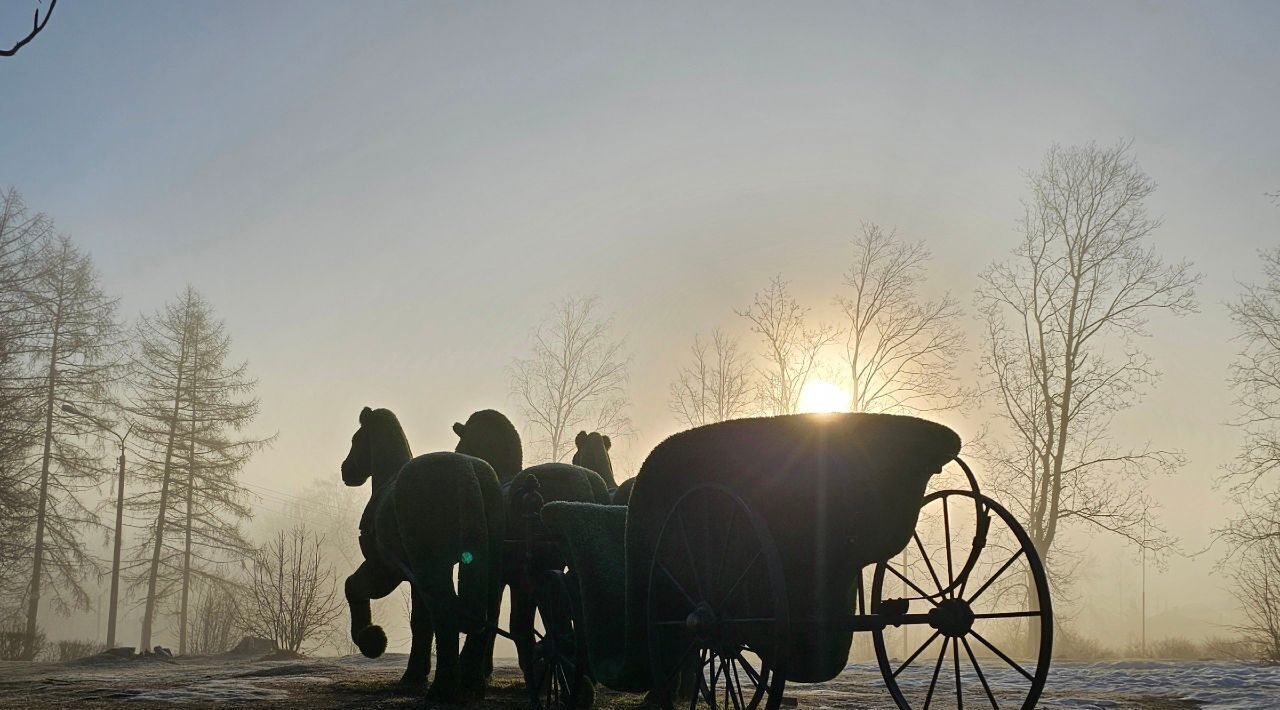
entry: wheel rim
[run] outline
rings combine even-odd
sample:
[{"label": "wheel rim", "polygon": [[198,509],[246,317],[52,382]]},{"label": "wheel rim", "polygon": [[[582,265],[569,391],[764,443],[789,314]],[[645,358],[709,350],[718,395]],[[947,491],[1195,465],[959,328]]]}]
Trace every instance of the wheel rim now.
[{"label": "wheel rim", "polygon": [[585,677],[585,665],[569,604],[567,583],[563,572],[552,570],[542,575],[537,584],[537,604],[530,684],[535,707],[547,710],[571,710],[579,706]]},{"label": "wheel rim", "polygon": [[670,510],[656,540],[648,584],[647,607],[649,654],[655,692],[665,706],[724,708],[733,710],[774,709],[780,705],[786,680],[781,669],[790,625],[785,590],[778,553],[766,526],[741,498],[723,486],[703,485],[686,492]]},{"label": "wheel rim", "polygon": [[[921,508],[921,520],[906,553],[906,565],[901,557],[876,565],[871,592],[871,611],[876,614],[888,597],[924,598],[928,614],[929,624],[904,624],[900,629],[873,631],[876,655],[887,686],[899,708],[1033,708],[1043,689],[1049,668],[1052,643],[1052,608],[1044,568],[1026,532],[1007,510],[987,497],[968,491],[941,491],[926,497]],[[956,514],[956,508],[975,506],[981,511],[977,522]],[[978,532],[982,516],[989,519],[989,528]]]}]

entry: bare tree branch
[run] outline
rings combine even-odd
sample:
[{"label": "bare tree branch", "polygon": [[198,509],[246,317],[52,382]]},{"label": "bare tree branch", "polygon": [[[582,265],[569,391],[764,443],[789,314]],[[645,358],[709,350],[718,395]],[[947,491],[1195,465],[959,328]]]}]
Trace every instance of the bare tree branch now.
[{"label": "bare tree branch", "polygon": [[57,0],[51,0],[42,22],[38,6],[34,13],[32,30],[26,36],[19,40],[9,49],[0,49],[0,56],[14,56],[20,49],[31,41],[44,29],[52,15],[57,2]]}]

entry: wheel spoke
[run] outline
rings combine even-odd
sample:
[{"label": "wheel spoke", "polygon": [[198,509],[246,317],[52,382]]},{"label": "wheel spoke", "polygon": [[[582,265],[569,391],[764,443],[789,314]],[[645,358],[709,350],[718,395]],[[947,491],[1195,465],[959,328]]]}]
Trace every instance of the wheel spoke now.
[{"label": "wheel spoke", "polygon": [[933,635],[910,656],[897,670],[893,672],[892,677],[895,678],[921,654],[941,633],[941,631],[935,631]]},{"label": "wheel spoke", "polygon": [[695,587],[701,600],[709,599],[704,591],[698,570],[698,566],[691,548],[683,515],[683,510],[678,508],[676,511],[677,520],[680,528],[681,538],[690,567],[691,574],[695,583]]},{"label": "wheel spoke", "polygon": [[755,554],[726,594],[719,602],[718,607],[722,608],[726,606],[731,598],[747,575],[751,570],[762,555],[762,551],[757,550]]},{"label": "wheel spoke", "polygon": [[884,563],[885,568],[896,576],[915,591],[921,595],[921,598],[926,600],[935,606],[939,604],[932,599],[930,595],[887,562]]},{"label": "wheel spoke", "polygon": [[960,672],[959,651],[959,643],[953,640],[952,646],[953,656],[953,663],[957,696],[957,710],[963,710],[963,697],[962,684]]},{"label": "wheel spoke", "polygon": [[961,636],[961,640],[965,647],[971,664],[974,668],[985,691],[992,705],[993,710],[999,710],[998,704],[978,663],[970,645],[966,639]]},{"label": "wheel spoke", "polygon": [[1037,617],[1042,615],[1042,611],[1018,611],[1014,612],[1006,612],[984,613],[974,614],[974,619],[1010,618],[1029,617]]},{"label": "wheel spoke", "polygon": [[754,685],[758,686],[765,685],[762,681],[762,676],[739,651],[737,654],[737,659],[751,680]]},{"label": "wheel spoke", "polygon": [[913,533],[913,537],[919,551],[934,582],[938,589],[940,595],[944,589],[927,553],[919,536],[918,533]]},{"label": "wheel spoke", "polygon": [[946,654],[947,649],[949,645],[950,639],[944,639],[943,646],[935,666],[923,708],[923,710],[928,710],[932,698],[935,690],[940,671],[941,666]]},{"label": "wheel spoke", "polygon": [[1009,665],[1016,670],[1034,684],[1035,678],[1018,664],[997,648],[976,631],[971,630],[970,633],[977,639]]},{"label": "wheel spoke", "polygon": [[724,571],[727,561],[728,553],[737,516],[738,510],[736,506],[731,506],[731,513],[729,522],[726,528],[726,533],[715,575],[711,581],[711,587],[710,592],[714,594],[718,594]]},{"label": "wheel spoke", "polygon": [[656,565],[668,580],[681,594],[689,604],[691,609],[697,607],[697,604],[685,589],[675,578],[662,562],[657,562]]},{"label": "wheel spoke", "polygon": [[947,571],[948,577],[948,589],[954,586],[953,558],[951,544],[951,539],[949,521],[949,506],[947,496],[942,498],[943,507],[944,529],[944,536],[946,548]]},{"label": "wheel spoke", "polygon": [[998,578],[1026,551],[1022,548],[1018,548],[1020,549],[1012,555],[967,601],[971,604],[974,602]]},{"label": "wheel spoke", "polygon": [[[732,672],[732,679],[736,687],[735,706],[741,710],[746,705],[747,700],[743,692],[742,684],[740,676],[738,672],[738,665],[736,659],[730,659],[730,668]],[[753,692],[753,700],[755,694]]]}]

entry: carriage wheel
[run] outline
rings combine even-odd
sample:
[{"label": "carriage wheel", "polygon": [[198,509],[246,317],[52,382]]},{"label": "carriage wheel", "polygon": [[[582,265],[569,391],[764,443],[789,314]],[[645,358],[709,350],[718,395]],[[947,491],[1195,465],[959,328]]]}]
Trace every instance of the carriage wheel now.
[{"label": "carriage wheel", "polygon": [[565,573],[557,570],[543,572],[535,582],[538,615],[541,621],[542,631],[535,629],[531,668],[528,672],[527,683],[533,707],[542,710],[583,710],[591,707],[594,699],[594,688],[586,674],[586,654],[572,610],[569,588]]},{"label": "carriage wheel", "polygon": [[[871,612],[881,612],[889,597],[931,597],[913,604],[927,606],[928,622],[902,625],[899,631],[873,631],[876,654],[886,685],[900,709],[952,707],[994,708],[1033,708],[1042,692],[1049,668],[1053,626],[1051,602],[1044,568],[1026,532],[1006,509],[985,496],[969,491],[940,491],[925,498],[912,542],[908,546],[910,564],[903,565],[899,557],[876,566],[871,593]],[[987,523],[954,512],[977,504],[982,510]],[[976,557],[977,561],[965,577],[960,561]]]},{"label": "carriage wheel", "polygon": [[668,513],[656,539],[648,583],[646,612],[650,667],[653,675],[654,698],[670,709],[673,705],[741,710],[775,710],[782,701],[785,682],[782,666],[790,627],[784,579],[777,549],[765,524],[740,497],[721,485],[702,485],[685,493]]}]

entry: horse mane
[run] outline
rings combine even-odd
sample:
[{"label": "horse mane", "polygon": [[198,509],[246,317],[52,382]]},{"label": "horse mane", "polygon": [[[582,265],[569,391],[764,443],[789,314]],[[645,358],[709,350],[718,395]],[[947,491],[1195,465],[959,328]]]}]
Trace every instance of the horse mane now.
[{"label": "horse mane", "polygon": [[519,433],[509,419],[500,412],[492,409],[485,409],[472,413],[464,426],[465,433],[459,441],[458,452],[476,456],[488,462],[493,468],[502,482],[510,481],[523,467],[523,454]]},{"label": "horse mane", "polygon": [[406,457],[412,458],[410,446],[402,426],[397,417],[391,410],[384,408],[371,410],[369,421],[375,425],[371,431],[375,431],[383,437],[377,442],[380,447],[390,445],[403,450],[394,453],[398,454],[403,453]]}]

